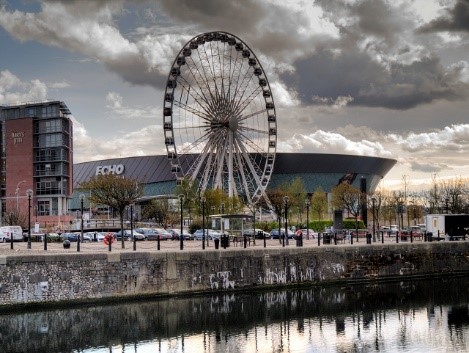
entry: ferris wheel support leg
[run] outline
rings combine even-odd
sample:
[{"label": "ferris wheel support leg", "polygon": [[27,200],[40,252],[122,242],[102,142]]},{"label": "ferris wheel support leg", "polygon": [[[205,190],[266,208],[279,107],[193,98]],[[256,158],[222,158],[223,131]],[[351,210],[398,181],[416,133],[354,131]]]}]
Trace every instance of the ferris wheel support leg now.
[{"label": "ferris wheel support leg", "polygon": [[233,197],[233,132],[229,130],[229,147],[228,152],[229,150],[228,163],[228,193],[229,197]]}]

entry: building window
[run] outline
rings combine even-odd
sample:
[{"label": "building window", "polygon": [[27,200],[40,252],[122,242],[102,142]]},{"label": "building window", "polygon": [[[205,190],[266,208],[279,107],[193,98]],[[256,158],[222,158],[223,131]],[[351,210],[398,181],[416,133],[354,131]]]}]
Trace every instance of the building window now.
[{"label": "building window", "polygon": [[38,203],[38,215],[41,216],[49,216],[50,214],[50,203],[49,201],[45,201],[39,200]]}]

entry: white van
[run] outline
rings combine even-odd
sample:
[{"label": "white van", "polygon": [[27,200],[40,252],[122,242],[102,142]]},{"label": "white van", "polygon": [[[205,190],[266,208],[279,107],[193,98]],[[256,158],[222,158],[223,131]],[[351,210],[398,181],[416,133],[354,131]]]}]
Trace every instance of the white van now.
[{"label": "white van", "polygon": [[13,241],[23,241],[23,232],[21,226],[3,226],[1,227],[0,228],[0,242],[9,242],[13,237]]}]

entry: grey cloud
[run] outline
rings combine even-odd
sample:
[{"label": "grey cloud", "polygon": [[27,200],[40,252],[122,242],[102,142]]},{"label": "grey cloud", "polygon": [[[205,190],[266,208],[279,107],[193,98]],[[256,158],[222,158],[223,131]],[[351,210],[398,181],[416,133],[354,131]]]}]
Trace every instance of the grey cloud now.
[{"label": "grey cloud", "polygon": [[448,8],[445,15],[433,20],[427,24],[419,28],[419,32],[425,33],[434,32],[444,31],[459,32],[469,32],[469,0],[458,0],[453,8]]},{"label": "grey cloud", "polygon": [[[306,104],[313,104],[312,97],[316,96],[334,100],[341,96],[350,96],[354,99],[348,105],[388,108],[404,110],[440,99],[445,99],[449,101],[463,99],[468,96],[468,85],[459,80],[461,72],[459,68],[445,69],[437,57],[425,57],[408,65],[396,62],[391,63],[389,68],[374,61],[366,53],[350,48],[338,55],[329,50],[324,50],[307,58],[299,60],[295,63],[295,73],[286,73],[281,76],[289,86],[296,87],[299,99]],[[317,98],[313,101],[317,102]]]},{"label": "grey cloud", "polygon": [[411,169],[411,170],[429,173],[436,173],[448,168],[448,165],[438,164],[420,163],[415,161],[410,163]]}]

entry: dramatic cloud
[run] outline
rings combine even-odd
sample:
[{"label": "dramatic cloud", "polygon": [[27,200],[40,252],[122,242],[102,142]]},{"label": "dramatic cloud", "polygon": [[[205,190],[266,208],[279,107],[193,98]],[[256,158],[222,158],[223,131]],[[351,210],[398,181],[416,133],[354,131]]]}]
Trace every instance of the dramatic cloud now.
[{"label": "dramatic cloud", "polygon": [[124,37],[116,26],[114,19],[122,10],[122,1],[89,2],[85,1],[62,2],[56,1],[44,1],[40,13],[25,13],[17,10],[9,11],[4,7],[0,9],[0,25],[16,38],[22,41],[35,41],[48,45],[63,48],[92,58],[100,62],[127,81],[135,84],[150,85],[157,87],[162,85],[175,51],[180,48],[184,39],[178,34],[148,34],[133,41]]},{"label": "dramatic cloud", "polygon": [[445,31],[456,32],[469,32],[469,0],[458,0],[453,8],[446,9],[445,14],[438,18],[431,21],[420,28],[420,31],[424,33]]}]

